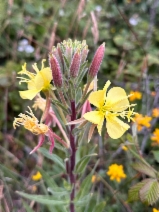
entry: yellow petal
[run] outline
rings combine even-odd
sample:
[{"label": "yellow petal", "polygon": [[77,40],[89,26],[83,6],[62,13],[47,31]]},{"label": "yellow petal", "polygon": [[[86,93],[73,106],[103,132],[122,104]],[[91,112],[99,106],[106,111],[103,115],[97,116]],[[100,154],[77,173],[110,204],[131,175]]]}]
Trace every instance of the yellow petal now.
[{"label": "yellow petal", "polygon": [[49,86],[52,79],[52,74],[50,68],[44,68],[43,70],[39,71],[35,78],[35,84],[37,89],[42,89],[40,90],[44,89],[47,89]]},{"label": "yellow petal", "polygon": [[114,139],[120,138],[125,132],[126,131],[130,128],[128,124],[125,123],[118,118],[112,115],[110,115],[106,117],[106,125],[107,131],[110,137]]},{"label": "yellow petal", "polygon": [[99,91],[92,92],[89,97],[88,99],[90,103],[99,108],[100,107],[104,104],[105,98],[105,90],[97,90]]},{"label": "yellow petal", "polygon": [[110,110],[114,112],[121,112],[125,110],[129,107],[129,103],[125,90],[119,87],[115,87],[111,89],[108,92],[106,99],[106,105],[109,105],[110,106]]},{"label": "yellow petal", "polygon": [[101,137],[101,132],[104,120],[104,116],[100,121],[100,122],[97,126],[98,132]]},{"label": "yellow petal", "polygon": [[32,100],[37,94],[37,93],[41,91],[39,90],[34,89],[36,90],[29,90],[23,91],[19,91],[19,93],[22,99],[28,99]]},{"label": "yellow petal", "polygon": [[84,118],[94,124],[98,124],[96,125],[100,124],[101,120],[104,118],[102,114],[103,113],[101,113],[98,111],[90,111],[92,112],[88,112],[83,115]]},{"label": "yellow petal", "polygon": [[28,82],[28,90],[36,90],[36,86],[34,80],[35,79],[31,80]]},{"label": "yellow petal", "polygon": [[110,86],[111,82],[108,80],[105,85],[103,89],[103,91],[104,89],[106,93],[109,86]]}]

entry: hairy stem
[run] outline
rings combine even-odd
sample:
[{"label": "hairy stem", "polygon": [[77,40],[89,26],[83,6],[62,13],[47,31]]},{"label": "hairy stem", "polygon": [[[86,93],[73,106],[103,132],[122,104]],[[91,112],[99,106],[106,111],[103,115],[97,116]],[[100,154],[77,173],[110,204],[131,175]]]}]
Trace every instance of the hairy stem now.
[{"label": "hairy stem", "polygon": [[[75,189],[76,177],[74,173],[75,165],[76,148],[75,138],[73,134],[72,133],[72,132],[75,127],[75,125],[71,125],[70,130],[70,145],[72,152],[71,156],[70,157],[69,166],[70,164],[69,174],[70,182],[72,186],[72,190],[70,196],[70,212],[75,212],[75,207],[73,201],[75,197]],[[71,117],[71,121],[74,121],[76,118],[76,114],[75,101],[71,101],[71,113],[72,111]]]}]

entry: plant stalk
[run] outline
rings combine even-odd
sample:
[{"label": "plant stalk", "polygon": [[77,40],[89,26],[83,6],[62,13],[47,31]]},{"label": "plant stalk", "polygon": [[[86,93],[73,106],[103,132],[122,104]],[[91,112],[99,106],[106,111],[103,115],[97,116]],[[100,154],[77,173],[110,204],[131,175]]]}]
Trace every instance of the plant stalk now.
[{"label": "plant stalk", "polygon": [[[75,125],[71,125],[70,130],[70,145],[72,152],[71,157],[70,155],[69,167],[70,165],[69,174],[70,181],[72,188],[72,190],[70,196],[70,212],[75,212],[75,207],[73,202],[75,197],[75,189],[76,177],[74,173],[75,167],[76,148],[76,144],[75,137],[72,133],[72,132],[75,127]],[[72,111],[71,117],[71,121],[77,120],[76,119],[76,114],[75,101],[71,101],[71,113]]]}]

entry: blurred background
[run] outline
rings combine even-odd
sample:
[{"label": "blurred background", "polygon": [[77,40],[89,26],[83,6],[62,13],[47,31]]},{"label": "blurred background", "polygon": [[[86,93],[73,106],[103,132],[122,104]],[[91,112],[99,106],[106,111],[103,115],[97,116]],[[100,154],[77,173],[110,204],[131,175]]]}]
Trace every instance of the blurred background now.
[{"label": "blurred background", "polygon": [[[88,61],[90,63],[95,51],[100,44],[106,42],[106,52],[98,77],[98,87],[102,87],[108,79],[112,81],[113,85],[118,85],[125,88],[129,94],[131,90],[138,90],[143,93],[143,100],[141,100],[136,108],[144,114],[148,114],[152,107],[153,95],[158,84],[159,46],[159,0],[61,0],[0,0],[0,105],[0,191],[0,197],[3,207],[2,211],[29,211],[29,203],[24,202],[14,191],[21,190],[32,193],[39,193],[45,191],[44,181],[33,182],[32,175],[36,173],[36,166],[44,166],[48,173],[54,170],[53,175],[57,175],[60,181],[61,175],[58,166],[47,160],[43,161],[43,157],[39,153],[29,156],[30,150],[34,147],[37,142],[37,137],[28,132],[21,127],[15,131],[12,124],[14,119],[20,112],[24,112],[27,106],[32,104],[33,102],[21,99],[19,95],[18,90],[26,89],[25,85],[18,85],[17,72],[21,71],[21,66],[26,62],[29,70],[32,70],[31,65],[36,62],[41,68],[41,60],[47,58],[52,46],[69,38],[80,40],[86,40],[89,47]],[[125,211],[111,198],[106,197],[110,205],[105,211],[113,212],[118,211]],[[45,206],[32,203],[34,210],[38,212],[47,211],[52,211]],[[135,212],[140,211],[151,211],[151,208],[145,208],[138,203],[133,205]],[[107,157],[117,150],[117,143],[109,146]],[[122,164],[126,157],[125,153],[120,155],[120,161]],[[125,187],[125,194],[122,196],[126,197],[126,193],[127,187]],[[147,151],[149,154],[148,146]]]}]

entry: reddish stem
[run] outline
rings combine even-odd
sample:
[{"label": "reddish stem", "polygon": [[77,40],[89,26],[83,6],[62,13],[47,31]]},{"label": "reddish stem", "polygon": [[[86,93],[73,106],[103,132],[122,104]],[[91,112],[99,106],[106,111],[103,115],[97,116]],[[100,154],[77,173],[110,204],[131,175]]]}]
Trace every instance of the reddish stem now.
[{"label": "reddish stem", "polygon": [[[72,186],[72,191],[70,195],[70,212],[75,212],[75,207],[73,202],[75,195],[75,188],[76,178],[74,173],[75,165],[76,149],[75,137],[74,136],[72,133],[72,132],[75,127],[75,125],[71,125],[70,130],[70,146],[72,151],[72,155],[70,157],[70,167],[69,174],[70,182]],[[75,101],[71,101],[71,113],[72,111],[71,117],[71,121],[77,120],[76,119],[76,114]]]}]

